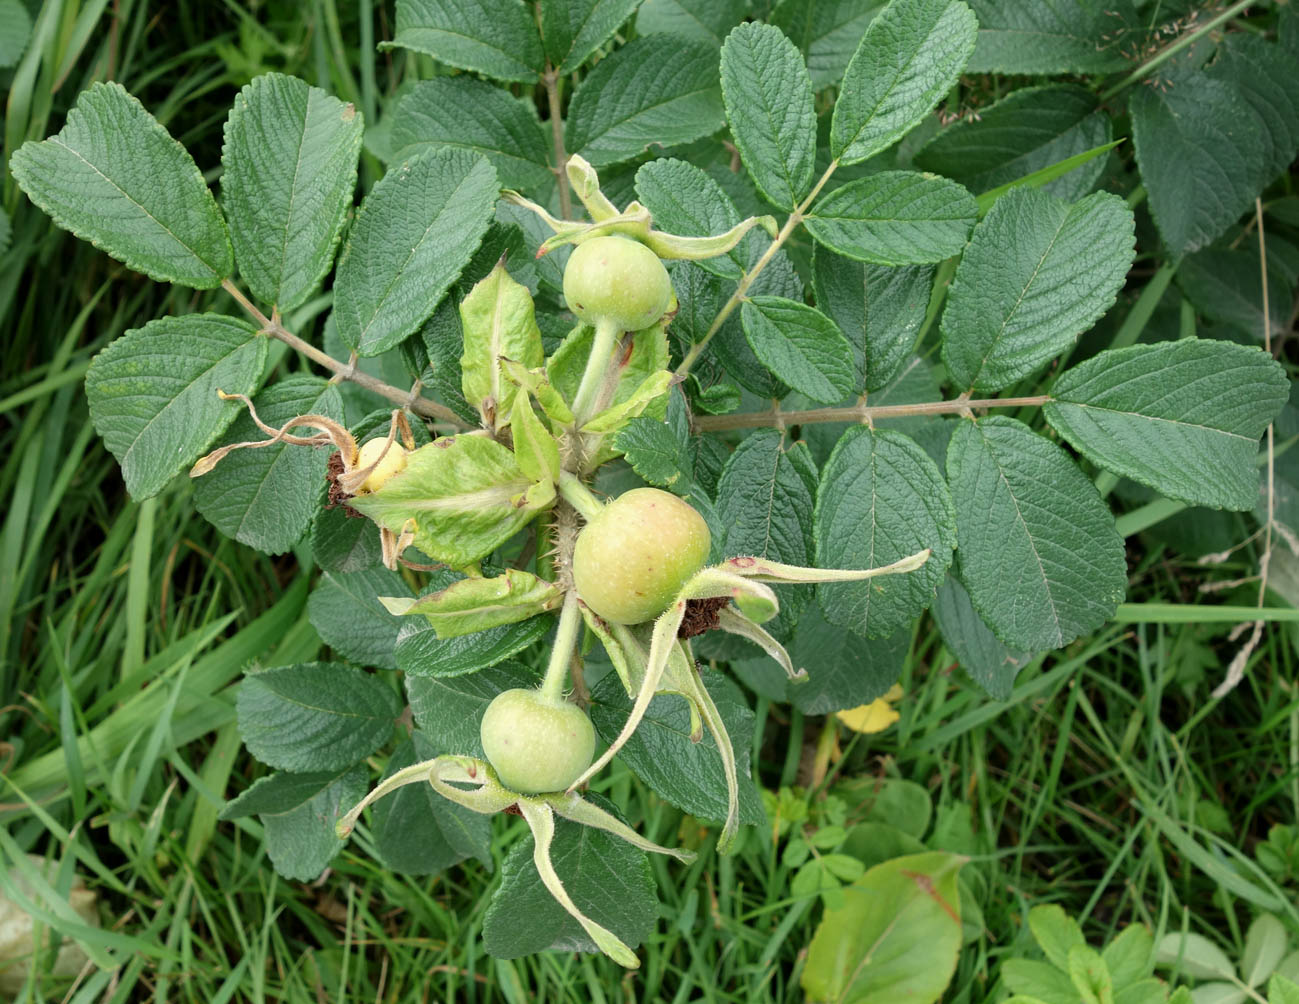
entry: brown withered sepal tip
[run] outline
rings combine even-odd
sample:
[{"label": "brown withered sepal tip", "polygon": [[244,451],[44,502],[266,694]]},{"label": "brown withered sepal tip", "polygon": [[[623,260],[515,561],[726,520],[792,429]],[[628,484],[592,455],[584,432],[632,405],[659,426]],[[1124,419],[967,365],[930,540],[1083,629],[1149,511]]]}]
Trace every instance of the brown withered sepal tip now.
[{"label": "brown withered sepal tip", "polygon": [[678,638],[685,639],[697,636],[718,627],[720,611],[730,602],[730,597],[715,597],[706,599],[691,599],[687,601],[685,613],[678,631]]},{"label": "brown withered sepal tip", "polygon": [[326,479],[329,484],[327,498],[324,508],[331,509],[341,505],[347,517],[351,518],[364,519],[364,515],[346,503],[351,496],[345,492],[338,482],[339,477],[344,473],[344,465],[342,456],[340,452],[336,451],[329,457]]}]

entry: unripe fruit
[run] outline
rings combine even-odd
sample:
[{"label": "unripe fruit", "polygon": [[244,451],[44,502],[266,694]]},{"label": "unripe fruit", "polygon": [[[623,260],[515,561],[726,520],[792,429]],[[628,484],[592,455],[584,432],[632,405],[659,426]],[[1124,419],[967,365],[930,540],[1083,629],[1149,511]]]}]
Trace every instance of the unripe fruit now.
[{"label": "unripe fruit", "polygon": [[645,245],[624,237],[611,235],[592,238],[578,245],[571,254],[564,273],[563,290],[569,309],[581,319],[594,325],[605,319],[621,331],[638,331],[653,324],[670,308],[673,292],[670,279],[660,259]]},{"label": "unripe fruit", "polygon": [[640,488],[627,492],[608,505],[584,527],[577,538],[572,567],[574,583],[580,598],[600,617],[618,624],[639,624],[653,619],[665,610],[689,578],[702,568],[710,553],[710,530],[701,515],[678,497],[656,488]]},{"label": "unripe fruit", "polygon": [[[377,438],[364,443],[358,451],[358,459],[355,466],[358,470],[366,468],[378,461],[377,465],[361,485],[360,492],[376,492],[393,476],[404,470],[407,462],[407,450],[395,441],[389,444],[385,438]],[[387,452],[383,453],[386,445]]]},{"label": "unripe fruit", "polygon": [[594,757],[595,733],[589,718],[581,708],[563,699],[549,699],[538,690],[512,689],[498,694],[486,709],[480,727],[480,738],[485,753],[504,787],[521,794],[563,791],[589,767]]}]

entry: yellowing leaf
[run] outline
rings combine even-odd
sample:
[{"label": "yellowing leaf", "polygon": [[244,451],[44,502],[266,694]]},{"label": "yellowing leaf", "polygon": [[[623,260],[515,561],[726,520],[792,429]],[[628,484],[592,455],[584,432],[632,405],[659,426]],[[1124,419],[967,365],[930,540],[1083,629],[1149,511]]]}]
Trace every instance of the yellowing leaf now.
[{"label": "yellowing leaf", "polygon": [[902,688],[895,684],[884,696],[864,705],[836,712],[838,719],[849,728],[861,733],[870,734],[884,731],[900,719],[900,715],[891,705],[903,696]]}]

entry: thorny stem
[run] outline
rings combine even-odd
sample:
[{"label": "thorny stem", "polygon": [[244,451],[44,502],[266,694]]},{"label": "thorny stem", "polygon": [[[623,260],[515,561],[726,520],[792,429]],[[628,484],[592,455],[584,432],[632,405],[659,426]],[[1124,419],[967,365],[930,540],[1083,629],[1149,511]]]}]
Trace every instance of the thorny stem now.
[{"label": "thorny stem", "polygon": [[563,130],[563,120],[561,114],[561,87],[562,79],[559,75],[558,69],[548,64],[542,79],[547,93],[553,145],[561,217],[566,220],[572,218],[572,202],[566,168],[567,156],[564,143]]},{"label": "thorny stem", "polygon": [[566,594],[560,616],[556,635],[541,688],[543,698],[553,701],[562,700],[568,677],[568,670],[583,624],[575,590],[570,589]]},{"label": "thorny stem", "polygon": [[1101,101],[1105,103],[1128,86],[1138,81],[1151,71],[1191,44],[1201,36],[1233,17],[1249,6],[1254,0],[1237,0],[1239,1],[1203,25],[1184,35],[1163,49],[1153,55],[1120,81],[1105,91],[1101,96]]},{"label": "thorny stem", "polygon": [[923,415],[956,414],[968,415],[976,409],[1041,406],[1051,401],[1049,394],[1029,397],[986,399],[969,399],[962,397],[950,400],[898,405],[834,407],[799,411],[783,411],[777,408],[764,412],[709,416],[705,415],[693,417],[693,429],[698,432],[764,427],[782,428],[795,425],[835,422],[857,422],[870,423],[882,419]]},{"label": "thorny stem", "polygon": [[391,385],[356,369],[353,364],[341,362],[285,329],[276,316],[268,318],[246,297],[230,279],[225,279],[221,285],[259,325],[264,333],[279,340],[333,373],[339,378],[348,380],[419,415],[463,429],[470,427],[455,413],[440,403]]},{"label": "thorny stem", "polygon": [[775,238],[751,269],[744,274],[730,298],[723,306],[703,337],[688,352],[676,371],[677,381],[683,379],[706,348],[708,343],[739,304],[745,299],[748,289],[799,224],[803,222],[806,212],[839,165],[837,158],[830,162],[826,170],[803,201],[787,219]]}]

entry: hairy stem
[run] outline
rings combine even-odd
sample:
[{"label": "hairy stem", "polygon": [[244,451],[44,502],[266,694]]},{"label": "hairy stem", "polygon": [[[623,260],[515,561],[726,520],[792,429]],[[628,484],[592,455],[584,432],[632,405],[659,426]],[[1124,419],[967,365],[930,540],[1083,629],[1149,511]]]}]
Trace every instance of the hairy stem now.
[{"label": "hairy stem", "polygon": [[1040,406],[1052,400],[1047,394],[1029,397],[972,400],[962,397],[950,400],[899,405],[834,407],[797,411],[783,411],[778,408],[763,412],[711,416],[707,415],[695,416],[693,420],[694,431],[700,432],[762,427],[780,427],[817,423],[844,422],[871,422],[881,419],[923,415],[968,414],[977,409]]},{"label": "hairy stem", "polygon": [[225,279],[221,285],[259,325],[262,331],[286,344],[333,373],[339,378],[348,380],[419,415],[463,429],[470,428],[455,412],[440,403],[421,396],[412,390],[403,390],[356,369],[353,361],[347,363],[341,362],[285,329],[276,317],[268,318],[246,297],[230,279]]},{"label": "hairy stem", "polygon": [[548,64],[543,80],[547,94],[557,182],[561,217],[566,220],[572,218],[572,202],[566,168],[567,156],[563,136],[564,126],[561,114],[561,92],[562,80],[557,69]]},{"label": "hairy stem", "polygon": [[807,210],[839,165],[836,158],[830,164],[804,200],[787,219],[775,238],[751,269],[744,274],[730,298],[723,306],[703,337],[688,352],[675,372],[678,380],[683,379],[703,352],[711,339],[745,297],[752,284],[799,224],[803,222]]},{"label": "hairy stem", "polygon": [[615,343],[621,332],[614,323],[602,318],[596,325],[592,346],[572,407],[576,427],[580,428],[591,416],[595,403],[609,367]]},{"label": "hairy stem", "polygon": [[558,487],[561,496],[587,521],[593,519],[605,506],[594,496],[586,485],[575,475],[568,471],[561,471]]},{"label": "hairy stem", "polygon": [[543,698],[553,701],[562,700],[568,677],[568,670],[583,624],[575,590],[569,590],[566,595],[559,619],[557,632],[541,688]]}]

